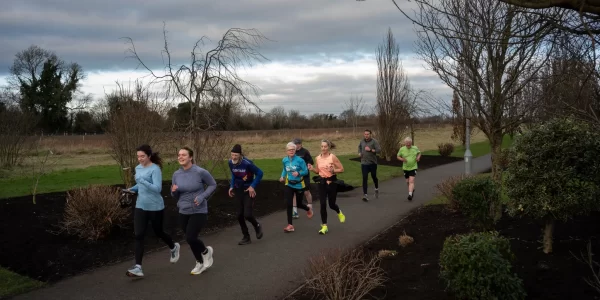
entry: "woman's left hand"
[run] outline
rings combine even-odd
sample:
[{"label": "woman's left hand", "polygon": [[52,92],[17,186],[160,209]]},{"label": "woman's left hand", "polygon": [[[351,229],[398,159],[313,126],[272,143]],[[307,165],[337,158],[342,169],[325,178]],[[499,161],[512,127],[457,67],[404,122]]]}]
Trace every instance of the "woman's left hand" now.
[{"label": "woman's left hand", "polygon": [[200,201],[199,203],[197,196],[194,200],[194,204],[197,206],[201,205],[200,204]]}]

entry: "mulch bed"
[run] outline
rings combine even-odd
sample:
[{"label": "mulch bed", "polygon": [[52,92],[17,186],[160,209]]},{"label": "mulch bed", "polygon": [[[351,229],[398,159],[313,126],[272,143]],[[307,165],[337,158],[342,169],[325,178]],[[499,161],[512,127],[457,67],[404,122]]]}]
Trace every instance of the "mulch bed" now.
[{"label": "mulch bed", "polygon": [[[134,250],[133,213],[127,221],[125,229],[115,228],[106,239],[95,242],[87,242],[66,234],[55,234],[58,228],[56,226],[62,219],[65,204],[66,192],[39,194],[36,197],[37,204],[33,204],[30,196],[0,199],[0,228],[4,229],[0,237],[0,265],[15,272],[38,280],[52,282],[98,267],[119,262],[133,258]],[[218,180],[219,187],[209,200],[209,212],[208,223],[202,234],[206,234],[237,223],[237,202],[227,196],[228,185],[226,181]],[[257,188],[257,198],[255,202],[255,216],[260,217],[286,208],[283,199],[283,185],[277,181],[269,181],[263,180]],[[179,227],[176,201],[169,195],[170,183],[165,181],[162,190],[165,201],[165,213],[164,228],[176,241],[185,239]],[[145,246],[146,253],[167,246],[155,237],[150,225],[146,233]],[[310,186],[316,195],[316,185]],[[237,243],[236,239],[232,245]]]},{"label": "mulch bed", "polygon": [[[580,257],[581,253],[585,254],[588,240],[592,242],[592,251],[598,251],[600,244],[598,237],[600,237],[600,213],[596,212],[589,216],[579,217],[566,223],[555,223],[554,247],[552,254],[544,254],[541,249],[542,225],[528,219],[513,219],[506,216],[497,224],[496,229],[504,236],[511,239],[511,249],[516,256],[515,271],[523,281],[527,294],[527,299],[600,299],[600,294],[585,282],[585,278],[591,278],[592,274],[588,266],[578,261],[573,255]],[[376,255],[380,250],[397,250],[397,255],[383,258],[381,266],[385,271],[388,279],[384,287],[378,288],[371,292],[371,299],[454,299],[450,293],[445,291],[445,285],[439,278],[439,257],[445,238],[451,235],[472,232],[473,228],[469,226],[467,220],[461,213],[448,211],[442,204],[418,208],[402,221],[364,246],[364,250]],[[292,297],[297,300],[321,299],[312,292],[304,288]],[[405,232],[414,238],[415,243],[404,248],[398,244],[398,238]]]},{"label": "mulch bed", "polygon": [[[418,166],[419,170],[422,170],[442,165],[455,162],[464,160],[464,158],[458,157],[446,157],[431,155],[422,155],[420,161],[418,162]],[[378,165],[387,166],[402,167],[403,162],[396,159],[396,157],[392,157],[390,161],[386,161],[385,158],[378,157]],[[360,157],[350,158],[351,161],[360,162]]]}]

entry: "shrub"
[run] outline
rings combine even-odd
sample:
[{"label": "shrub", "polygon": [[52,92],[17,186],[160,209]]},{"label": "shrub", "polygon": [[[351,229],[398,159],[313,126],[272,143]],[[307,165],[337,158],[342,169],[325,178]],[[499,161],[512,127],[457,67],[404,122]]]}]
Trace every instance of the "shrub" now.
[{"label": "shrub", "polygon": [[554,220],[566,221],[575,215],[584,214],[599,208],[600,184],[600,134],[586,123],[570,118],[556,118],[531,130],[516,138],[511,151],[511,159],[508,165],[507,174],[505,181],[507,195],[509,199],[508,206],[509,215],[525,215],[545,222],[543,241],[543,252],[552,253],[552,241]]},{"label": "shrub", "polygon": [[120,208],[119,198],[120,194],[118,188],[106,186],[94,185],[86,187],[78,188],[68,192],[65,209],[64,218],[60,225],[63,230],[70,234],[78,236],[80,238],[93,241],[103,238],[109,233],[114,226],[122,226],[124,222],[130,213],[130,210]]},{"label": "shrub", "polygon": [[385,278],[385,271],[380,267],[381,255],[368,256],[361,250],[355,250],[345,251],[341,249],[331,249],[309,259],[308,268],[305,274],[307,281],[307,287],[328,300],[359,300],[368,294],[375,288],[383,285]]},{"label": "shrub", "polygon": [[405,247],[413,243],[414,243],[414,238],[406,234],[406,232],[404,232],[399,238],[399,245],[403,247]]},{"label": "shrub", "polygon": [[451,155],[454,151],[454,144],[450,143],[439,143],[438,146],[438,151],[441,157],[447,157]]},{"label": "shrub", "polygon": [[501,170],[504,171],[508,168],[508,165],[511,157],[511,153],[509,149],[501,149],[500,154],[498,158],[498,164]]},{"label": "shrub", "polygon": [[456,184],[452,191],[452,197],[457,202],[460,209],[469,219],[474,225],[478,225],[485,229],[491,228],[496,221],[494,218],[494,207],[499,206],[501,200],[500,195],[500,189],[490,176],[472,176],[464,179]]},{"label": "shrub", "polygon": [[510,244],[507,239],[499,236],[497,232],[484,232],[447,237],[440,255],[440,277],[447,283],[447,288],[453,292],[458,299],[524,299],[526,295],[521,279],[512,271],[512,263],[514,257],[510,249]]},{"label": "shrub", "polygon": [[436,187],[440,194],[446,198],[448,207],[452,210],[458,210],[459,208],[458,202],[456,200],[453,195],[453,190],[457,183],[461,181],[467,177],[463,174],[464,175],[459,175],[450,177],[446,179],[440,183],[436,185]]}]

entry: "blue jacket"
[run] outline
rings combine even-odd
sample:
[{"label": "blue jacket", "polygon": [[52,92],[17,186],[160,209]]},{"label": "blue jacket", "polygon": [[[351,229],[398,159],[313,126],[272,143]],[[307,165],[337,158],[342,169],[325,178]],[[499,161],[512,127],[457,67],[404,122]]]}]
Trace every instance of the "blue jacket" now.
[{"label": "blue jacket", "polygon": [[242,158],[238,164],[234,165],[230,158],[229,162],[228,162],[231,173],[231,177],[230,188],[243,188],[245,189],[251,186],[251,187],[256,188],[263,176],[263,171],[259,168],[250,160],[246,158]]},{"label": "blue jacket", "polygon": [[[285,185],[289,186],[296,189],[301,189],[305,188],[308,183],[304,182],[304,176],[309,175],[308,170],[306,162],[300,157],[296,155],[294,155],[291,160],[288,156],[284,157],[282,161],[283,167],[281,177],[285,179]],[[293,176],[292,173],[295,172],[299,172],[298,176]],[[292,183],[289,181],[298,181],[298,183]]]},{"label": "blue jacket", "polygon": [[163,198],[161,194],[162,188],[162,172],[159,166],[155,164],[152,164],[144,168],[141,164],[135,167],[135,180],[137,184],[130,188],[130,190],[136,192],[138,195],[136,203],[136,207],[146,211],[159,211],[165,209]]}]

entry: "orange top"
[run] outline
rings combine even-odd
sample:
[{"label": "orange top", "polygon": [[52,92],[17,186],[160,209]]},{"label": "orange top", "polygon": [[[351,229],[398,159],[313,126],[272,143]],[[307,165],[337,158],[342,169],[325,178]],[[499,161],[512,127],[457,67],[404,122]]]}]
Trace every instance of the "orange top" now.
[{"label": "orange top", "polygon": [[[330,177],[337,173],[341,173],[345,171],[340,161],[335,155],[330,153],[327,157],[323,157],[322,154],[316,157],[316,162],[315,166],[318,171],[319,176],[326,178]],[[330,166],[334,166],[334,172],[331,172]]]}]

